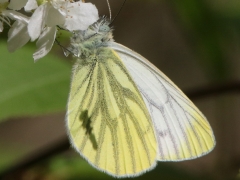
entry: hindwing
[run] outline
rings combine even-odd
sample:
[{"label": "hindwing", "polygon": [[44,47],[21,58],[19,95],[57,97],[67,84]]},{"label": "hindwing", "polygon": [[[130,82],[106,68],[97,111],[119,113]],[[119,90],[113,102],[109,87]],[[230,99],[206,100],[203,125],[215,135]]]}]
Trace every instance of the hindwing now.
[{"label": "hindwing", "polygon": [[203,155],[211,151],[215,145],[215,139],[211,127],[203,114],[198,109],[184,94],[171,80],[145,58],[122,45],[112,42],[110,46],[116,51],[125,65],[137,86],[143,98],[151,117],[155,128],[155,132],[158,144],[158,160],[163,161],[178,161],[195,158]]}]

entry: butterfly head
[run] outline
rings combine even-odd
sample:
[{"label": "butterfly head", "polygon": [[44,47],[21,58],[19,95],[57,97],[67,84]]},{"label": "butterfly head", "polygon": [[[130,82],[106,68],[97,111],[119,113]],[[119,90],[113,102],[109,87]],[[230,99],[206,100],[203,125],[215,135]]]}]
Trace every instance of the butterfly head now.
[{"label": "butterfly head", "polygon": [[98,21],[91,25],[86,30],[82,31],[75,31],[71,39],[71,45],[70,49],[74,54],[74,55],[78,57],[84,55],[82,56],[87,56],[92,52],[100,47],[104,47],[108,46],[108,42],[113,41],[112,33],[112,29],[109,27],[110,21],[104,17],[103,17],[98,20]]}]

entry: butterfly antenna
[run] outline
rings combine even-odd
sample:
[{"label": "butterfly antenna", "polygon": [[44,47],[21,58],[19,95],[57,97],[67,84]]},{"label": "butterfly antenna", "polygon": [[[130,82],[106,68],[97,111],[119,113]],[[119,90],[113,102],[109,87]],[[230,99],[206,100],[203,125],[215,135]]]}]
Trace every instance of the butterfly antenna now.
[{"label": "butterfly antenna", "polygon": [[108,5],[109,13],[110,19],[111,21],[112,16],[111,9],[110,5],[109,0],[106,0]]},{"label": "butterfly antenna", "polygon": [[116,18],[120,13],[125,4],[127,0],[124,0],[121,6],[121,7],[118,12],[110,23],[110,25],[113,23]]}]

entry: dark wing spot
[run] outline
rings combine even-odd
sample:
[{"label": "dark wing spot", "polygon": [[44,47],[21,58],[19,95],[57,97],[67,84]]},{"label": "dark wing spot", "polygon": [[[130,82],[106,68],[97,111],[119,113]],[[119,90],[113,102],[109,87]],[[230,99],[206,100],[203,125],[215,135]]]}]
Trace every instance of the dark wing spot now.
[{"label": "dark wing spot", "polygon": [[97,142],[95,136],[92,132],[93,128],[91,126],[91,122],[92,124],[91,118],[88,114],[88,110],[83,110],[85,111],[82,111],[79,117],[79,120],[82,121],[82,126],[85,130],[85,134],[87,134],[88,135],[94,149],[96,150],[97,148]]}]

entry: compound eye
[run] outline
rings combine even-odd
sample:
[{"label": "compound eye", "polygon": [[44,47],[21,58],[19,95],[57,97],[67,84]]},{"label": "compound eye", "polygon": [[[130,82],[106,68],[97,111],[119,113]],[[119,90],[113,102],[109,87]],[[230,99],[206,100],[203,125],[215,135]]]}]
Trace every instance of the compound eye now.
[{"label": "compound eye", "polygon": [[99,30],[101,31],[99,32],[107,32],[111,29],[106,25],[102,25],[104,26],[101,26]]}]

